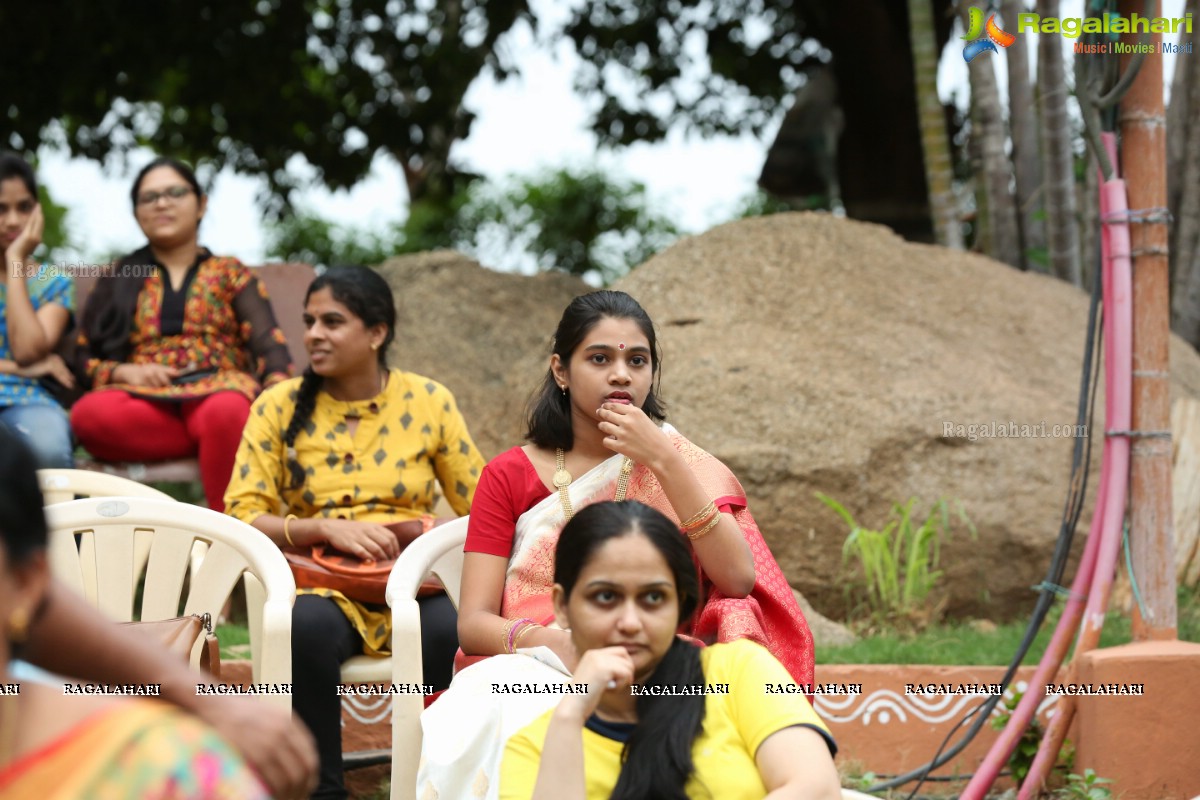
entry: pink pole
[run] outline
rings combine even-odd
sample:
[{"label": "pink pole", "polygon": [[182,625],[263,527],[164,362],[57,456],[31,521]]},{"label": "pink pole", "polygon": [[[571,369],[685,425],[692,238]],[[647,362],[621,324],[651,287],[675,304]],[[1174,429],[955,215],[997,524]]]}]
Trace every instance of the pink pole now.
[{"label": "pink pole", "polygon": [[[1082,558],[1060,621],[1027,689],[1009,721],[961,796],[962,800],[980,800],[986,795],[1033,717],[1045,691],[1045,685],[1056,674],[1083,613],[1083,596],[1088,595],[1087,613],[1080,639],[1081,647],[1099,636],[1111,587],[1113,570],[1123,525],[1129,462],[1129,441],[1126,437],[1105,438],[1097,504]],[[1128,430],[1130,424],[1132,307],[1129,262],[1128,227],[1123,218],[1126,207],[1123,181],[1113,180],[1103,184],[1100,201],[1105,222],[1102,230],[1105,357],[1106,430]],[[1073,711],[1060,705],[1018,798],[1028,798],[1034,787],[1040,786],[1057,754]],[[1051,732],[1062,730],[1057,744],[1052,744]],[[1107,222],[1110,215],[1123,217],[1119,223]],[[1105,147],[1112,147],[1111,134],[1105,134]]]},{"label": "pink pole", "polygon": [[[1127,204],[1124,180],[1109,180],[1101,188],[1101,206],[1104,233],[1106,285],[1105,308],[1106,366],[1114,391],[1108,397],[1106,408],[1107,430],[1128,431],[1132,422],[1132,283],[1129,228],[1126,220]],[[1081,655],[1097,646],[1104,622],[1115,572],[1115,563],[1119,552],[1127,502],[1130,458],[1130,439],[1125,436],[1106,438],[1106,455],[1112,451],[1114,472],[1119,479],[1103,499],[1106,525],[1087,608],[1073,658],[1073,665]],[[1054,764],[1076,710],[1073,696],[1061,696],[1057,710],[1018,796],[1018,800],[1028,800],[1040,790]],[[1112,134],[1104,134],[1105,144],[1116,164]]]}]

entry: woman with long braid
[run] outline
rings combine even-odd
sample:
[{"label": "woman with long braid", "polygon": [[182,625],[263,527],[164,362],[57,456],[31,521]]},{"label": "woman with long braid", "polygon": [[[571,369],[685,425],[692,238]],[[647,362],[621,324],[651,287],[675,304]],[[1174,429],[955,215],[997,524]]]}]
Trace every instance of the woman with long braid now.
[{"label": "woman with long braid", "polygon": [[[305,298],[305,345],[312,363],[302,376],[264,391],[251,409],[226,497],[226,512],[256,527],[281,546],[308,546],[320,543],[363,559],[389,559],[398,556],[397,538],[385,525],[433,513],[436,481],[457,514],[467,514],[484,463],[449,390],[429,378],[387,367],[386,353],[395,331],[395,306],[385,279],[366,267],[336,267],[312,282]],[[316,798],[345,798],[341,757],[340,699],[336,691],[342,662],[358,653],[386,655],[391,621],[388,608],[357,602],[332,589],[302,589],[293,610],[293,707],[317,738],[321,773]],[[420,600],[424,681],[439,690],[448,686],[457,642],[455,610],[444,593]]]}]

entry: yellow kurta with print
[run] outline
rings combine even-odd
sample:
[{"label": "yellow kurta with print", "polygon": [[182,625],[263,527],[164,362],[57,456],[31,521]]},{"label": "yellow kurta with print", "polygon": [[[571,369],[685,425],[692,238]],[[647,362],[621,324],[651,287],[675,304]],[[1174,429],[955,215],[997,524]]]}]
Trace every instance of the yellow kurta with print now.
[{"label": "yellow kurta with print", "polygon": [[[225,499],[227,513],[251,525],[259,516],[294,514],[301,518],[323,517],[384,523],[406,520],[434,512],[439,486],[456,514],[467,514],[484,462],[469,433],[451,392],[433,379],[392,368],[385,389],[376,397],[359,401],[339,401],[322,391],[318,393],[313,414],[295,439],[296,456],[306,475],[303,485],[291,489],[284,437],[295,410],[300,378],[288,380],[268,389],[254,401],[244,432]],[[385,654],[390,630],[389,613],[346,599],[340,593],[320,589],[300,591],[334,598],[363,636],[367,653]],[[346,421],[348,416],[360,418],[352,436]]]}]

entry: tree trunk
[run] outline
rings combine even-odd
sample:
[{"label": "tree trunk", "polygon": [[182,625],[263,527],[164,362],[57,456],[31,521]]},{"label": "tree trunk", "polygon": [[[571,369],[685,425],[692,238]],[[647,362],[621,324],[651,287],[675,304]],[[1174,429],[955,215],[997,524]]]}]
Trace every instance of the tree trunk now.
[{"label": "tree trunk", "polygon": [[[1180,178],[1189,127],[1189,97],[1193,59],[1177,56],[1175,60],[1174,75],[1171,86],[1170,101],[1167,112],[1168,205],[1176,220],[1182,188]],[[1200,13],[1200,0],[1188,0],[1184,12],[1195,14]],[[1182,45],[1190,41],[1195,42],[1195,36],[1182,31],[1179,42]],[[1175,247],[1172,241],[1172,267],[1174,271]]]},{"label": "tree trunk", "polygon": [[[1173,240],[1171,244],[1172,270],[1172,329],[1196,347],[1200,347],[1200,125],[1193,119],[1200,110],[1200,55],[1179,53],[1176,57],[1177,66],[1167,125],[1168,149],[1169,203],[1175,221]],[[1192,42],[1195,51],[1198,38],[1193,27],[1193,34],[1181,33],[1180,43]],[[1197,0],[1190,0],[1186,10],[1196,12]],[[1170,181],[1170,176],[1179,176],[1178,180]]]},{"label": "tree trunk", "polygon": [[[1130,562],[1144,603],[1135,604],[1132,622],[1134,642],[1175,638],[1177,621],[1171,481],[1171,442],[1168,438],[1140,437],[1133,440],[1130,452]],[[1141,432],[1170,431],[1168,226],[1163,218],[1131,219],[1130,246],[1133,257],[1132,430]],[[1145,56],[1142,66],[1118,110],[1123,172],[1130,210],[1161,208],[1166,205],[1165,110],[1163,106],[1162,55],[1158,48],[1162,33],[1151,33],[1148,43],[1156,50]],[[1146,10],[1146,0],[1118,0],[1118,12],[1125,16]],[[1120,56],[1120,70],[1123,75],[1135,56],[1127,53]],[[1143,38],[1128,32],[1120,40],[1131,45]],[[1155,16],[1161,15],[1161,2],[1150,3]],[[1087,634],[1089,626],[1085,625],[1081,637]]]},{"label": "tree trunk", "polygon": [[966,143],[966,156],[970,170],[975,208],[971,217],[973,230],[971,245],[972,251],[990,255],[994,252],[994,230],[990,213],[982,138],[976,135],[973,130]]},{"label": "tree trunk", "polygon": [[[887,225],[909,241],[934,242],[925,175],[909,35],[907,3],[875,0],[840,0],[808,6],[820,7],[807,32],[831,52],[839,110],[845,121],[837,149],[839,183],[847,217]],[[824,193],[827,185],[814,158],[793,144],[801,138],[788,132],[788,114],[771,149],[758,184],[776,196],[793,197]],[[933,22],[941,44],[948,40],[953,20],[949,0],[933,0]]]},{"label": "tree trunk", "polygon": [[[1067,111],[1067,86],[1063,62],[1062,37],[1055,35],[1041,35],[1038,47],[1038,71],[1039,105],[1042,122],[1043,173],[1045,177],[1050,268],[1053,274],[1077,286],[1081,285],[1080,259],[1075,196],[1071,124]],[[1059,0],[1037,0],[1037,10],[1042,18],[1059,16]]]},{"label": "tree trunk", "polygon": [[1021,268],[1021,248],[1016,211],[1010,187],[1012,168],[1005,151],[1006,135],[993,65],[990,57],[975,57],[968,66],[971,96],[972,139],[978,141],[980,158],[976,173],[986,198],[987,227],[990,235],[990,242],[986,253],[994,258],[1017,268]]},{"label": "tree trunk", "polygon": [[[1046,235],[1044,221],[1041,217],[1043,192],[1038,145],[1038,120],[1028,63],[1028,46],[1026,37],[1018,35],[1012,45],[1005,49],[1008,71],[1009,124],[1012,140],[1012,156],[1016,187],[1016,200],[1021,246],[1021,265],[1023,269],[1036,268],[1044,269],[1046,254]],[[1024,0],[1002,0],[1000,7],[1004,30],[1016,32],[1017,15],[1025,10]]]},{"label": "tree trunk", "polygon": [[938,56],[931,4],[931,0],[908,0],[910,45],[913,55],[915,86],[925,170],[936,238],[939,244],[955,249],[963,249],[960,214],[953,194],[951,162],[945,116],[937,91],[937,74]]}]

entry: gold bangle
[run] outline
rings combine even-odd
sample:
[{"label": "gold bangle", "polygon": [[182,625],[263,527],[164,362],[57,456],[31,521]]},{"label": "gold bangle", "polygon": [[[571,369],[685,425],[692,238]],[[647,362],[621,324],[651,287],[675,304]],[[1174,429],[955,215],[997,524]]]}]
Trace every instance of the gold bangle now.
[{"label": "gold bangle", "polygon": [[289,525],[290,521],[297,519],[297,516],[293,514],[289,514],[285,517],[284,528],[284,535],[286,543],[290,546],[295,547],[296,545],[291,536],[289,530]]},{"label": "gold bangle", "polygon": [[513,650],[516,650],[522,637],[534,629],[544,627],[536,623],[529,623],[520,630],[513,638]]},{"label": "gold bangle", "polygon": [[716,512],[715,501],[711,501],[680,526],[685,532],[698,526],[709,519],[709,515]]},{"label": "gold bangle", "polygon": [[686,533],[690,541],[696,541],[710,533],[720,521],[721,517],[720,513],[716,513],[712,517],[703,527],[696,531]]},{"label": "gold bangle", "polygon": [[517,624],[518,620],[506,620],[502,628],[500,653],[511,653],[508,644],[508,640],[513,627]]}]

